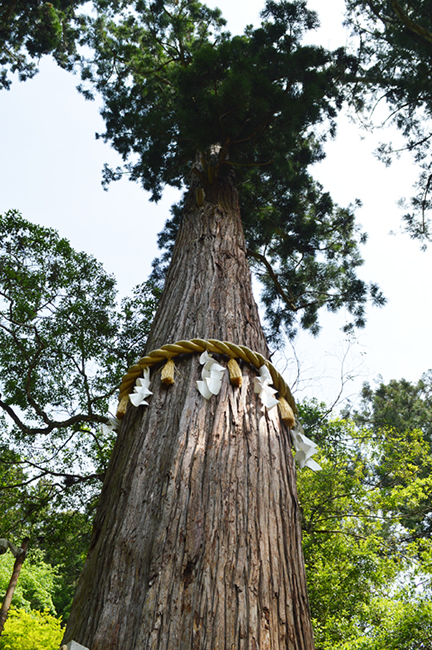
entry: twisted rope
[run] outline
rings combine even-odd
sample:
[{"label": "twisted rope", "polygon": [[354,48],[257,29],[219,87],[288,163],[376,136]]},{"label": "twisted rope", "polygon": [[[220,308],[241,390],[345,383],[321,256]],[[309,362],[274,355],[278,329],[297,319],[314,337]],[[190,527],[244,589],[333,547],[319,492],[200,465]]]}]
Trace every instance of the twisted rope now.
[{"label": "twisted rope", "polygon": [[142,373],[145,368],[149,368],[161,362],[172,359],[182,354],[202,353],[206,350],[211,353],[223,354],[232,359],[240,359],[252,365],[257,369],[264,365],[269,369],[274,385],[280,396],[286,399],[295,414],[299,413],[288,385],[273,365],[260,354],[251,350],[245,346],[233,344],[229,342],[212,339],[207,340],[199,339],[177,341],[173,344],[165,344],[160,348],[152,351],[129,368],[121,383],[120,389],[119,402],[130,393],[137,379]]}]

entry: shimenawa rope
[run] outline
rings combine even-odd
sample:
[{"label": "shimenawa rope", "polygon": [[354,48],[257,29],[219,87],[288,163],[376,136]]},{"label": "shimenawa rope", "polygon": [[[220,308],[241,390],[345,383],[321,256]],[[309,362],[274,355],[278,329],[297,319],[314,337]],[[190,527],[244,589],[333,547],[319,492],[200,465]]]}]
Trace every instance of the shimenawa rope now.
[{"label": "shimenawa rope", "polygon": [[[270,372],[274,386],[279,394],[279,404],[283,419],[289,421],[293,420],[292,426],[294,426],[294,416],[298,412],[294,399],[288,386],[283,378],[273,365],[259,353],[255,352],[244,346],[231,343],[226,341],[197,339],[182,340],[172,344],[165,344],[160,348],[152,351],[129,368],[122,381],[120,388],[118,418],[123,417],[128,397],[138,377],[142,375],[143,370],[165,361],[169,361],[182,354],[202,353],[206,350],[210,353],[222,354],[228,356],[230,360],[240,359],[252,365],[257,369],[265,365]],[[228,365],[231,376],[231,380],[234,385],[239,385],[239,379],[234,370],[230,371],[230,361]],[[163,383],[171,384],[174,382],[167,379]],[[172,373],[172,363],[168,374]]]}]

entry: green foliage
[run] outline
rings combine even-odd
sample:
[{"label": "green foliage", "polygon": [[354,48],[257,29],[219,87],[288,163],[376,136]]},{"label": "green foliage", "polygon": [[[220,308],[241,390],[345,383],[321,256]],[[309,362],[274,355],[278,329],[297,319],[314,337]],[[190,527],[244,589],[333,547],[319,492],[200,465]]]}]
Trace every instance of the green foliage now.
[{"label": "green foliage", "polygon": [[[195,182],[211,193],[215,178],[237,183],[250,261],[263,284],[270,336],[277,338],[282,327],[294,334],[297,322],[317,334],[319,309],[348,308],[355,326],[363,326],[366,298],[382,305],[384,299],[375,285],[368,286],[355,275],[362,261],[358,247],[366,240],[355,223],[353,208],[339,209],[309,173],[310,166],[323,157],[323,141],[334,133],[336,115],[345,97],[341,81],[367,75],[369,87],[385,89],[388,102],[399,111],[399,125],[426,166],[427,137],[418,145],[422,133],[417,111],[428,107],[427,74],[420,95],[416,94],[429,54],[424,42],[412,49],[410,31],[385,22],[397,2],[351,2],[351,8],[376,9],[367,19],[384,29],[367,37],[360,52],[363,68],[342,50],[334,52],[300,44],[304,33],[318,24],[304,2],[266,2],[261,26],[234,37],[224,31],[221,14],[194,0],[94,0],[96,12],[78,23],[82,33],[68,33],[77,3],[4,2],[0,11],[0,35],[5,34],[0,63],[27,78],[36,71],[32,58],[51,51],[68,68],[75,59],[74,41],[79,37],[89,47],[89,60],[82,65],[83,94],[101,93],[106,130],[102,135],[122,156],[126,167],[105,171],[107,182],[127,172],[158,200],[165,184],[186,187],[194,167]],[[91,256],[76,252],[52,230],[33,225],[13,210],[0,218],[0,407],[3,411],[0,448],[0,494],[5,531],[29,532],[55,571],[34,568],[37,581],[24,578],[17,596],[22,606],[53,607],[67,616],[71,594],[84,557],[100,481],[104,474],[113,439],[112,431],[101,429],[122,374],[142,351],[160,291],[158,283],[140,284],[118,309],[114,281]],[[431,490],[428,412],[423,410],[424,394],[396,385],[374,403],[372,425],[357,427],[346,419],[330,419],[322,406],[312,403],[302,406],[302,419],[322,449],[322,473],[300,472],[299,489],[310,594],[318,649],[397,647],[412,648],[429,634],[432,550],[427,531]],[[185,203],[177,207],[161,238],[167,263]],[[413,397],[416,405],[401,418],[388,408],[389,397],[398,408]],[[358,107],[365,101],[364,85],[355,97]],[[17,627],[31,624],[17,614]],[[412,81],[408,78],[406,60],[413,66]],[[380,12],[382,5],[387,13],[383,23]],[[5,71],[0,83],[9,86]],[[418,203],[424,214],[429,203]],[[406,99],[410,108],[399,110]]]},{"label": "green foliage", "polygon": [[72,510],[51,511],[49,515],[42,511],[38,513],[38,521],[33,527],[34,542],[44,551],[44,558],[55,570],[58,577],[53,586],[51,594],[56,613],[66,622],[70,613],[70,609],[77,584],[89,547],[96,502],[95,497],[89,507],[83,512]]},{"label": "green foliage", "polygon": [[[17,212],[12,211],[0,218],[2,237],[0,247],[0,362],[2,370],[0,406],[13,425],[12,431],[2,430],[0,451],[7,476],[10,465],[18,467],[36,483],[32,500],[48,504],[61,496],[64,485],[47,480],[49,473],[72,483],[88,478],[94,482],[103,473],[107,460],[104,450],[110,443],[105,433],[96,434],[98,426],[105,422],[111,396],[124,368],[124,362],[113,348],[119,327],[119,320],[115,308],[114,279],[106,275],[99,263],[85,253],[76,253],[65,239],[60,239],[55,231],[39,227],[23,220]],[[86,471],[90,458],[93,465],[93,472]],[[22,488],[27,483],[23,475]]]},{"label": "green foliage", "polygon": [[400,600],[393,600],[383,597],[375,600],[368,613],[372,624],[368,634],[358,638],[353,642],[346,643],[341,646],[341,650],[428,650],[432,645],[432,604],[430,600],[419,597],[413,597],[408,601],[402,596]]},{"label": "green foliage", "polygon": [[[2,376],[3,407],[12,418],[12,412],[6,408],[11,404],[18,406],[30,421],[41,422],[39,427],[33,426],[33,433],[47,434],[54,426],[46,412],[48,405],[56,409],[56,418],[68,416],[68,426],[72,426],[78,421],[92,421],[92,411],[107,410],[107,371],[116,379],[120,376],[118,361],[110,350],[118,328],[115,300],[115,280],[104,272],[100,264],[86,253],[76,253],[65,239],[60,239],[55,231],[39,227],[24,221],[17,212],[12,211],[0,218],[2,236],[0,254],[0,284],[1,288],[0,319],[0,364],[9,371]],[[86,368],[91,364],[98,366],[96,372],[90,373]],[[27,433],[26,427],[21,427],[23,434]],[[14,422],[20,427],[17,417]]]},{"label": "green foliage", "polygon": [[[359,427],[368,427],[372,430],[375,439],[380,441],[382,452],[376,459],[375,472],[382,484],[388,487],[407,486],[415,473],[417,478],[412,487],[415,498],[408,500],[404,509],[404,524],[409,527],[412,536],[429,537],[431,532],[432,508],[432,500],[431,461],[429,455],[429,447],[432,443],[432,431],[431,426],[432,408],[431,397],[432,373],[428,370],[417,383],[413,384],[403,379],[398,381],[393,380],[386,384],[381,383],[374,389],[368,384],[364,384],[361,395],[362,399],[359,410],[346,408],[346,415],[350,415]],[[407,453],[413,464],[408,473],[401,462]]]},{"label": "green foliage", "polygon": [[418,538],[415,527],[407,514],[419,508],[432,487],[429,476],[432,459],[430,447],[419,430],[376,434],[364,428],[356,428],[352,421],[333,417],[326,412],[325,405],[309,402],[301,406],[301,414],[307,434],[319,442],[322,451],[319,461],[323,468],[320,472],[303,471],[298,473],[298,489],[302,515],[303,541],[308,585],[317,650],[370,650],[427,648],[432,629],[432,544],[430,538]]},{"label": "green foliage", "polygon": [[57,650],[60,645],[64,632],[61,628],[61,620],[51,615],[46,611],[42,612],[35,610],[28,612],[27,610],[11,608],[5,625],[4,632],[0,638],[0,650]]},{"label": "green foliage", "polygon": [[20,81],[30,78],[37,72],[37,62],[43,54],[52,54],[59,65],[67,69],[72,69],[73,64],[77,57],[76,46],[83,20],[75,14],[76,10],[86,0],[55,0],[48,2],[41,0],[3,0],[0,5],[0,88],[10,89],[11,80],[7,73],[18,73]]},{"label": "green foliage", "polygon": [[[41,550],[30,549],[30,552],[22,566],[17,585],[15,589],[12,603],[15,607],[29,611],[33,609],[41,610],[45,610],[55,614],[56,610],[53,601],[52,595],[57,585],[59,580],[57,571],[48,563],[43,558]],[[11,577],[15,559],[10,552],[0,556],[0,592],[3,596],[6,591]]]},{"label": "green foliage", "polygon": [[[1,372],[0,487],[3,534],[36,535],[57,546],[62,536],[67,539],[73,529],[82,531],[83,545],[87,540],[89,526],[86,519],[91,517],[115,436],[105,425],[110,406],[115,407],[117,387],[128,366],[141,355],[161,290],[151,282],[136,287],[131,298],[125,298],[119,308],[116,301],[115,281],[94,258],[84,253],[78,253],[52,229],[42,228],[24,220],[18,212],[11,211],[0,217],[0,361]],[[71,567],[70,584],[75,580],[75,568],[82,560],[74,561]],[[81,557],[82,545],[78,542],[76,556]]]},{"label": "green foliage", "polygon": [[[20,463],[17,463],[17,455],[8,446],[4,440],[0,451],[0,492],[1,524],[0,536],[7,537],[11,534],[15,536],[14,532],[17,521],[22,521],[25,517],[27,490],[26,484],[27,480],[27,476]],[[6,418],[2,415],[0,418],[0,431],[6,431],[7,427]]]},{"label": "green foliage", "polygon": [[[33,565],[30,557],[24,564],[16,594],[16,606],[47,607],[66,617],[88,546],[94,510],[114,439],[114,433],[105,426],[110,405],[115,407],[117,388],[126,369],[141,355],[161,291],[153,282],[141,283],[117,306],[114,278],[106,274],[101,265],[89,255],[77,252],[53,230],[25,221],[17,211],[11,211],[0,217],[0,364],[2,370],[0,381],[0,504],[2,511],[2,535],[16,537],[31,536],[31,550],[42,549],[49,568],[54,566],[61,579],[47,584],[45,596],[28,596],[30,579],[43,564]],[[36,579],[42,589],[51,573]]]},{"label": "green foliage", "polygon": [[346,413],[360,426],[370,427],[375,431],[385,428],[392,428],[401,432],[407,430],[420,429],[428,441],[432,443],[432,371],[427,371],[416,384],[411,383],[404,379],[398,380],[392,380],[387,384],[380,382],[376,388],[372,388],[369,383],[364,383],[361,394],[361,403],[359,409],[346,408]]},{"label": "green foliage", "polygon": [[[348,16],[355,35],[359,37],[357,54],[361,65],[353,85],[353,100],[358,110],[373,112],[378,100],[384,100],[391,110],[389,119],[401,132],[406,142],[405,148],[412,153],[420,168],[420,176],[417,185],[417,193],[411,200],[409,210],[404,216],[406,228],[412,237],[426,242],[430,236],[429,214],[432,207],[430,192],[432,182],[431,135],[432,101],[432,84],[430,71],[432,64],[432,19],[429,0],[347,0]],[[378,154],[388,165],[399,150],[389,143],[380,146]]]},{"label": "green foliage", "polygon": [[[57,49],[56,41],[73,22],[75,31],[67,42],[73,50],[77,39],[83,45],[81,90],[88,99],[99,93],[106,130],[100,136],[120,153],[125,164],[115,170],[106,167],[103,180],[107,183],[127,173],[131,180],[138,181],[158,201],[164,185],[189,186],[192,167],[207,192],[216,179],[231,177],[239,189],[248,253],[254,270],[262,283],[269,338],[279,342],[282,328],[292,337],[299,325],[315,334],[319,332],[318,313],[323,307],[333,312],[345,307],[351,318],[345,329],[364,326],[366,301],[381,306],[385,301],[377,286],[358,279],[356,270],[363,262],[359,248],[366,238],[355,223],[353,208],[339,209],[309,173],[310,166],[324,157],[323,140],[335,133],[335,119],[344,99],[343,80],[356,72],[357,61],[342,49],[330,53],[323,48],[300,44],[305,33],[318,26],[317,14],[307,9],[305,0],[266,2],[259,29],[247,28],[242,36],[234,36],[223,30],[225,23],[219,9],[211,9],[196,0],[93,0],[93,11],[75,20],[74,13],[80,1],[64,7],[61,0],[54,4],[35,2],[25,9],[15,3],[9,11],[21,29],[19,38],[5,17],[4,33],[11,41],[26,44],[37,42],[40,53]],[[42,10],[51,16],[49,26],[41,29],[49,43],[32,38]],[[78,55],[69,54],[69,68]],[[172,236],[177,231],[168,224],[168,230]]]}]

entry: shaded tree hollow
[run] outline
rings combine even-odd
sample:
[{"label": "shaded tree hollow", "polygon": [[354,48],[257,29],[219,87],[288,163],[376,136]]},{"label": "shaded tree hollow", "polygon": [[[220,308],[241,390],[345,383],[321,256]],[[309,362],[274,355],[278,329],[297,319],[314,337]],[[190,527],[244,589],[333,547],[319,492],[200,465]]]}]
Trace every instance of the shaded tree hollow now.
[{"label": "shaded tree hollow", "polygon": [[[277,408],[265,412],[252,386],[256,371],[243,364],[243,386],[233,388],[225,371],[220,394],[206,401],[195,386],[202,373],[198,355],[178,357],[175,386],[161,386],[159,370],[153,368],[148,407],[129,407],[121,426],[104,483],[88,555],[75,597],[64,641],[75,640],[92,650],[229,650],[233,648],[248,650],[314,650],[307,596],[295,478],[289,431],[280,419]],[[228,179],[215,181],[208,191],[203,206],[196,206],[194,187],[189,194],[160,303],[147,344],[146,352],[169,342],[197,337],[222,339],[247,346],[268,357],[268,351],[253,295],[236,190]]]}]

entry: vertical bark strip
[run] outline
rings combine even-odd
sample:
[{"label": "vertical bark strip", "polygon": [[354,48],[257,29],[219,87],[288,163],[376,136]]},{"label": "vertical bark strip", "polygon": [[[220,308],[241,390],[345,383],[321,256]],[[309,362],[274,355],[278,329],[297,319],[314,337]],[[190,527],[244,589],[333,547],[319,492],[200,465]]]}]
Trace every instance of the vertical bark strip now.
[{"label": "vertical bark strip", "polygon": [[[294,470],[288,431],[280,420],[277,409],[265,412],[253,390],[252,379],[256,372],[243,365],[244,383],[239,389],[230,385],[227,370],[219,396],[207,401],[196,391],[201,369],[197,355],[178,358],[175,386],[162,387],[156,370],[152,370],[152,395],[149,407],[128,408],[114,449],[103,489],[87,560],[75,597],[64,641],[74,639],[92,650],[283,650],[314,650],[303,563]],[[215,184],[201,209],[190,200],[176,243],[164,293],[146,349],[150,350],[176,340],[196,337],[221,339],[243,344],[266,355],[267,349],[252,291],[236,191],[227,181]]]}]

